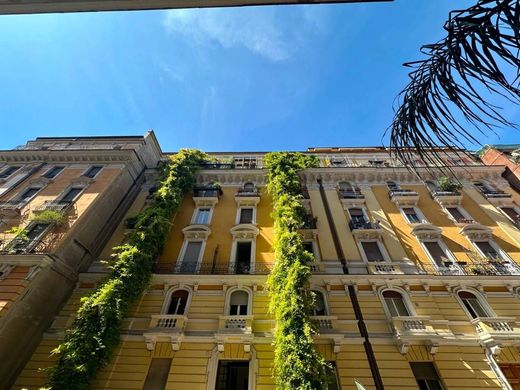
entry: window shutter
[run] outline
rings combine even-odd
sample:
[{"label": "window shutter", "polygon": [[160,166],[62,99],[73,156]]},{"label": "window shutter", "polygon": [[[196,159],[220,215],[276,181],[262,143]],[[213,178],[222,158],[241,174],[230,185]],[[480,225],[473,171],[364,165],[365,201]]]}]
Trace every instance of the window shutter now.
[{"label": "window shutter", "polygon": [[362,246],[368,261],[373,261],[375,262],[380,261],[384,261],[384,258],[381,252],[377,243],[378,242],[362,242]]}]

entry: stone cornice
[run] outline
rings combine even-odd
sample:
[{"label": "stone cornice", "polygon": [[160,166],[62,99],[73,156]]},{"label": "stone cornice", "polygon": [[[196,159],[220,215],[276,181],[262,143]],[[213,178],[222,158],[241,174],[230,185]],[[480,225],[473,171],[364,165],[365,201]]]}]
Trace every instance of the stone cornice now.
[{"label": "stone cornice", "polygon": [[[339,181],[348,181],[360,185],[385,185],[387,180],[392,180],[404,184],[414,184],[419,185],[423,184],[423,180],[434,180],[443,175],[441,171],[430,171],[426,168],[418,168],[418,171],[422,177],[422,180],[413,172],[404,167],[343,167],[339,168],[312,168],[301,172],[300,176],[304,182],[311,184],[316,182],[318,178],[322,180],[323,185],[332,185],[336,186]],[[501,183],[504,181],[501,175],[504,169],[504,166],[496,166],[474,165],[476,166],[456,167],[450,167],[454,174],[463,182],[470,182],[476,180],[483,180],[495,183]]]},{"label": "stone cornice", "polygon": [[116,150],[110,149],[101,149],[69,150],[20,150],[0,151],[0,162],[15,163],[46,162],[77,163],[89,163],[93,162],[100,163],[127,162],[132,160],[135,155],[135,151],[131,149]]},{"label": "stone cornice", "polygon": [[197,173],[197,183],[202,184],[210,182],[217,182],[224,186],[240,186],[247,182],[251,182],[258,186],[266,185],[267,174],[267,170],[257,169],[232,169],[228,170],[202,170]]}]

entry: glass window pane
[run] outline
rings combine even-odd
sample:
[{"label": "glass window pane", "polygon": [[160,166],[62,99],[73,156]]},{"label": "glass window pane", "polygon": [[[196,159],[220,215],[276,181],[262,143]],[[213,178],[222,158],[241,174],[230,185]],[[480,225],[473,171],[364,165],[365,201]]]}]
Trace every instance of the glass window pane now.
[{"label": "glass window pane", "polygon": [[210,209],[208,208],[203,208],[198,210],[195,222],[197,224],[207,224],[209,223]]},{"label": "glass window pane", "polygon": [[466,218],[464,216],[457,207],[448,207],[447,210],[450,214],[456,221],[460,221]]},{"label": "glass window pane", "polygon": [[376,262],[379,261],[384,261],[384,258],[380,250],[377,242],[362,242],[361,244],[366,256],[367,260]]},{"label": "glass window pane", "polygon": [[434,261],[438,266],[444,266],[444,262],[449,260],[445,252],[442,248],[438,242],[434,241],[432,242],[424,242],[424,245],[426,249]]},{"label": "glass window pane", "polygon": [[172,293],[171,298],[170,304],[168,310],[168,314],[176,314],[181,315],[185,314],[185,310],[188,297],[189,293],[185,290],[178,290]]},{"label": "glass window pane", "polygon": [[499,259],[500,257],[499,253],[494,248],[489,241],[475,241],[475,244],[483,254],[484,256],[489,258],[492,259]]},{"label": "glass window pane", "polygon": [[192,242],[188,242],[184,256],[183,261],[186,262],[197,262],[198,260],[202,245],[202,242],[196,241],[190,241]]},{"label": "glass window pane", "polygon": [[240,212],[240,216],[239,223],[253,223],[253,208],[241,208]]}]

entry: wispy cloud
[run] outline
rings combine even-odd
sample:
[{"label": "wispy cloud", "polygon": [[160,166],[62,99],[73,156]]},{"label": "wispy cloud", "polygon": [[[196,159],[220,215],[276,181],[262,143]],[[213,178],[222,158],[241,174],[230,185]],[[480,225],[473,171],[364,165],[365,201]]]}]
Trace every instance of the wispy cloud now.
[{"label": "wispy cloud", "polygon": [[324,33],[324,21],[327,16],[324,12],[312,12],[307,6],[294,11],[279,11],[279,8],[267,7],[255,8],[173,10],[167,11],[164,21],[164,25],[169,32],[186,36],[190,41],[198,45],[206,45],[217,44],[225,48],[231,48],[242,47],[271,61],[278,62],[287,60],[297,51],[301,49],[306,36]]}]

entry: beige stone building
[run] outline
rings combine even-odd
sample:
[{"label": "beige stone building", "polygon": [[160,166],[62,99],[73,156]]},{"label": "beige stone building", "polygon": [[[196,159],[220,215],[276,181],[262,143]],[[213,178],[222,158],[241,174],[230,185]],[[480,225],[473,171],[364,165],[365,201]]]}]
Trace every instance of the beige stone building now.
[{"label": "beige stone building", "polygon": [[[390,157],[386,149],[385,148],[308,148],[320,161],[320,167],[301,171],[302,199],[309,217],[301,232],[307,250],[315,256],[311,286],[317,296],[313,319],[320,330],[315,339],[316,348],[330,364],[334,380],[327,389],[356,389],[355,379],[368,389],[520,389],[520,231],[509,218],[509,208],[519,213],[520,198],[500,175],[504,167],[484,165],[461,153],[449,153],[445,161],[463,184],[462,188],[447,188],[435,177],[428,178],[428,167],[419,167],[423,180]],[[164,251],[157,262],[150,286],[132,308],[124,322],[121,343],[108,366],[92,381],[92,389],[261,390],[274,389],[272,335],[275,322],[267,309],[269,298],[264,286],[274,262],[272,202],[265,189],[264,153],[211,153],[214,161],[203,164],[197,175],[197,185],[185,197],[174,219]],[[2,295],[12,287],[2,318],[18,321],[7,338],[0,330],[1,340],[27,358],[18,372],[13,362],[11,372],[17,372],[12,389],[36,389],[45,384],[45,374],[38,370],[52,364],[51,350],[63,339],[64,331],[73,321],[81,297],[94,290],[107,274],[103,260],[110,258],[111,248],[124,241],[134,216],[147,204],[156,187],[155,163],[163,157],[152,133],[143,138],[52,140],[55,150],[44,150],[46,140],[38,139],[21,150],[2,152],[1,160],[22,153],[26,164],[53,154],[71,160],[69,181],[47,198],[43,188],[31,203],[32,214],[46,200],[60,202],[57,196],[96,165],[104,166],[82,194],[95,194],[76,205],[78,214],[59,240],[49,240],[51,252],[17,253],[8,240],[0,264],[9,264],[10,272],[0,283]],[[29,175],[7,198],[11,199],[53,168],[49,167]],[[65,142],[107,145],[102,151],[87,148],[72,151],[58,145]],[[20,298],[27,290],[48,300],[41,314],[42,303]],[[44,266],[30,282],[27,273],[34,271],[28,258]],[[30,286],[49,273],[53,279],[33,291]],[[9,172],[23,157],[11,157],[2,172]],[[23,336],[24,327],[32,325],[31,337]],[[37,325],[29,319],[33,309],[39,321]],[[58,263],[70,272],[63,275]],[[53,167],[59,163],[44,160]]]}]

